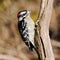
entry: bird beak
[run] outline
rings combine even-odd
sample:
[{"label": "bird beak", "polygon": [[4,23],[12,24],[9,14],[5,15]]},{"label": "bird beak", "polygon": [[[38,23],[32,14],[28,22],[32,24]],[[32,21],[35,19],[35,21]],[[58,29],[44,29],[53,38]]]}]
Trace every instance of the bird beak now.
[{"label": "bird beak", "polygon": [[29,16],[30,15],[30,11],[27,11],[27,14],[23,17]]},{"label": "bird beak", "polygon": [[32,12],[28,11],[27,14],[30,14]]}]

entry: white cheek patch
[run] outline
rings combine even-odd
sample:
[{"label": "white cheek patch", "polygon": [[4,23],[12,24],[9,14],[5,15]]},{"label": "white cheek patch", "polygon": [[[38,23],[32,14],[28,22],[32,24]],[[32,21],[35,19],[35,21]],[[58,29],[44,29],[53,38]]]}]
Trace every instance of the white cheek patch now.
[{"label": "white cheek patch", "polygon": [[22,17],[20,17],[19,20],[20,21],[24,18]]}]

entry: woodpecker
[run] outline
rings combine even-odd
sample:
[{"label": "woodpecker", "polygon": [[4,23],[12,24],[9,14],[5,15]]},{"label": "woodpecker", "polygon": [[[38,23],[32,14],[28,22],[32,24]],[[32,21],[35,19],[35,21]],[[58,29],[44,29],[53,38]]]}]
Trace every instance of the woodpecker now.
[{"label": "woodpecker", "polygon": [[34,28],[35,28],[35,24],[31,17],[30,16],[30,11],[26,10],[21,10],[23,11],[19,11],[17,15],[18,19],[18,29],[20,34],[22,38],[22,39],[29,49],[31,51],[33,51],[34,48],[35,50],[38,55],[38,59],[40,60],[39,52],[37,50],[34,43],[34,37],[35,33]]}]

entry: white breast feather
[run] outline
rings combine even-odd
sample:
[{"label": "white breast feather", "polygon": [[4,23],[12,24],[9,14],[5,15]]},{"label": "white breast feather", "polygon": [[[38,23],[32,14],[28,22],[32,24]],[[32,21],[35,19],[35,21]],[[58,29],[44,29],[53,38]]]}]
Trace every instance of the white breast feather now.
[{"label": "white breast feather", "polygon": [[35,46],[34,41],[34,32],[35,34],[34,27],[35,27],[34,22],[30,17],[29,15],[28,17],[26,17],[25,21],[27,22],[28,32],[29,35],[29,39],[34,46]]}]

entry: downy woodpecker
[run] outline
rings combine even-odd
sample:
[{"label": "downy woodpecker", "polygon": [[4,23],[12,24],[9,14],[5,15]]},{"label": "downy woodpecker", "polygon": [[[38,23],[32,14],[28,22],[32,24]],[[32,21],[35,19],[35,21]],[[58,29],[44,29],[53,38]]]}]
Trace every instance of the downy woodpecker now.
[{"label": "downy woodpecker", "polygon": [[30,15],[30,11],[24,10],[20,11],[17,15],[18,19],[18,29],[20,34],[22,38],[22,39],[29,49],[29,50],[33,51],[34,48],[36,52],[37,52],[39,60],[40,60],[40,57],[38,52],[36,48],[34,43],[34,39],[35,31],[34,32],[35,25],[34,21],[31,19]]}]

